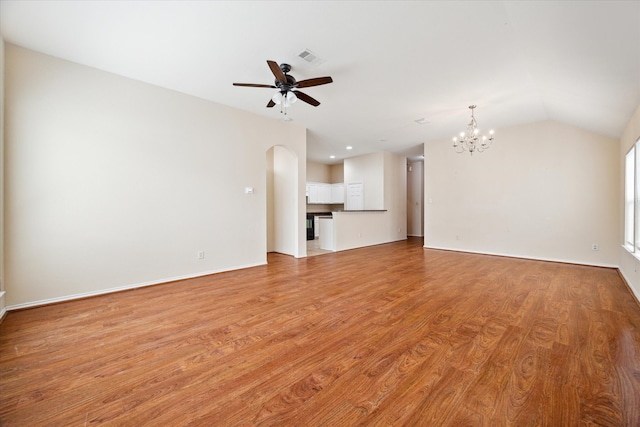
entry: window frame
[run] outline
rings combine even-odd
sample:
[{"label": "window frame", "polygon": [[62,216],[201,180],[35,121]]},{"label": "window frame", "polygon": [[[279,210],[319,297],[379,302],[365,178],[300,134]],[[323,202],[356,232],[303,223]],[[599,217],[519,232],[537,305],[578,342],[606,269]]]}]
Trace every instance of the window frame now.
[{"label": "window frame", "polygon": [[[637,157],[636,142],[625,155],[624,184],[624,227],[623,246],[629,251],[635,253],[636,231],[636,219],[635,212],[637,198],[636,183],[636,171]],[[631,166],[632,170],[628,171]]]},{"label": "window frame", "polygon": [[[640,173],[639,169],[640,163],[640,136],[627,152],[624,159],[624,183],[623,210],[624,214],[623,247],[637,258],[640,259],[640,201],[639,197],[640,191]],[[630,174],[629,168],[633,168]]]}]

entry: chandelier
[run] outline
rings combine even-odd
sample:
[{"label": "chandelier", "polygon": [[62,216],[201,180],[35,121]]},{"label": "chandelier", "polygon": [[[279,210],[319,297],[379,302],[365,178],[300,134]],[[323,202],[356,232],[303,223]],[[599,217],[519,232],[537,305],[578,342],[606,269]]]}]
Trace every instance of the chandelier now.
[{"label": "chandelier", "polygon": [[477,123],[474,116],[474,109],[478,106],[472,105],[468,107],[471,109],[471,120],[467,128],[467,132],[461,132],[458,140],[458,136],[453,138],[453,147],[457,153],[461,153],[465,151],[469,151],[471,155],[476,151],[481,152],[490,147],[494,137],[493,138],[494,130],[489,130],[489,138],[485,135],[480,136],[477,127]]}]

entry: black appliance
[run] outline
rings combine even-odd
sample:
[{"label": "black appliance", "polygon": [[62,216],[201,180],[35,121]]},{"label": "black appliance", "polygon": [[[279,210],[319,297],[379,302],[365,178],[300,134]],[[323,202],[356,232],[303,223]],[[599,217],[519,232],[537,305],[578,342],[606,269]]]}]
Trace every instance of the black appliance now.
[{"label": "black appliance", "polygon": [[306,219],[307,240],[315,240],[315,236],[314,215],[310,214],[307,214]]}]

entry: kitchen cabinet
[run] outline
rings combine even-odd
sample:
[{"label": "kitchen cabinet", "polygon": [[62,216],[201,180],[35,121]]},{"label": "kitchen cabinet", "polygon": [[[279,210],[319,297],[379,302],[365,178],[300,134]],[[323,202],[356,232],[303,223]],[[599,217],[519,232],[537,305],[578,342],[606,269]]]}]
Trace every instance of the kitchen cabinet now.
[{"label": "kitchen cabinet", "polygon": [[337,184],[319,183],[309,182],[307,184],[307,204],[344,204],[344,187],[343,183]]},{"label": "kitchen cabinet", "polygon": [[318,184],[318,199],[319,199],[318,203],[327,204],[331,203],[331,185],[322,183],[323,184]]},{"label": "kitchen cabinet", "polygon": [[345,197],[344,184],[342,183],[338,183],[334,184],[331,184],[331,203],[334,204],[344,204]]},{"label": "kitchen cabinet", "polygon": [[314,183],[308,183],[307,186],[308,203],[317,203],[318,197],[318,186]]}]

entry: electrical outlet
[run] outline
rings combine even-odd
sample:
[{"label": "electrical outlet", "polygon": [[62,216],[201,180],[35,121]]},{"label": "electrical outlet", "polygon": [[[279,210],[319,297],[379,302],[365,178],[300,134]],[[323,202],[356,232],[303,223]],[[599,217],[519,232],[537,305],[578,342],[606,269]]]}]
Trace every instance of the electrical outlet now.
[{"label": "electrical outlet", "polygon": [[599,251],[599,245],[595,243],[593,244],[592,245],[592,251]]},{"label": "electrical outlet", "polygon": [[200,251],[198,251],[197,255],[198,259],[204,259],[205,255],[204,251],[202,250]]}]

